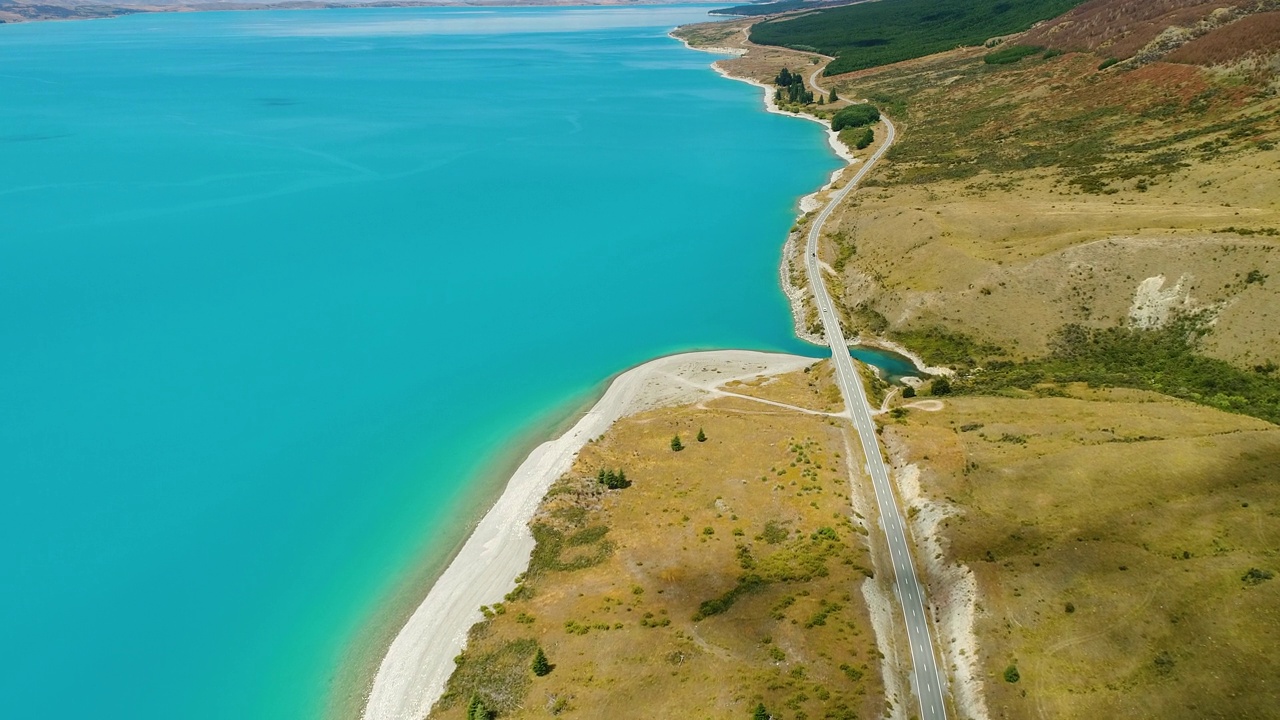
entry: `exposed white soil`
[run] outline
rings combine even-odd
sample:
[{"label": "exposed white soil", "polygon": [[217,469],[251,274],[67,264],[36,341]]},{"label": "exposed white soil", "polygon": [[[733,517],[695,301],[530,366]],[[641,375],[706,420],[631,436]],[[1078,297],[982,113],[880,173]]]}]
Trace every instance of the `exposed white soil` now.
[{"label": "exposed white soil", "polygon": [[885,442],[889,448],[893,467],[892,475],[902,502],[908,507],[908,522],[917,547],[930,602],[930,609],[939,639],[938,643],[956,707],[961,717],[977,720],[990,720],[984,693],[984,681],[979,661],[979,649],[975,630],[978,590],[975,574],[966,566],[947,559],[947,542],[941,531],[942,524],[947,518],[959,515],[961,511],[951,504],[929,498],[921,491],[919,467],[903,462],[896,440],[886,431]]},{"label": "exposed white soil", "polygon": [[1189,285],[1187,276],[1182,276],[1171,288],[1165,288],[1166,279],[1164,275],[1156,275],[1140,282],[1135,293],[1134,300],[1129,312],[1129,321],[1132,326],[1139,329],[1156,329],[1164,326],[1177,310],[1190,308],[1193,304],[1188,291],[1184,289]]}]

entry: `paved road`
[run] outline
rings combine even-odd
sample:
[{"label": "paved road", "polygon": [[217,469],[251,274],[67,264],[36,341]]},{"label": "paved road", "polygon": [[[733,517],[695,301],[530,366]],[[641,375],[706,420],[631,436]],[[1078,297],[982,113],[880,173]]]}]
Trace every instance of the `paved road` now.
[{"label": "paved road", "polygon": [[[837,381],[858,432],[868,463],[867,469],[872,479],[881,520],[891,553],[896,589],[903,610],[913,667],[913,689],[919,700],[921,720],[946,720],[942,678],[933,649],[929,620],[926,613],[923,588],[920,583],[909,550],[903,518],[897,506],[880,450],[865,391],[855,369],[832,301],[826,288],[817,256],[818,241],[823,226],[835,208],[883,155],[894,141],[896,131],[890,120],[882,117],[887,135],[883,144],[860,168],[844,187],[837,191],[810,226],[805,251],[805,263],[827,340],[832,351]],[[816,70],[810,81],[816,87]]]}]

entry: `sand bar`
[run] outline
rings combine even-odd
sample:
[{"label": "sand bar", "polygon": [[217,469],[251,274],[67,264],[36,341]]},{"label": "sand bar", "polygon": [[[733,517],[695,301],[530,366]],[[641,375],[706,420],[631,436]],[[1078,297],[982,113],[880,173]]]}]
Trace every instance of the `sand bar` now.
[{"label": "sand bar", "polygon": [[479,607],[501,601],[515,586],[514,578],[526,569],[534,544],[528,525],[550,485],[571,468],[575,456],[586,443],[604,434],[616,420],[652,408],[690,403],[715,394],[715,388],[730,381],[795,371],[816,362],[814,358],[739,350],[728,350],[680,354],[656,359],[621,374],[611,384],[602,398],[566,433],[535,448],[514,473],[505,490],[391,644],[377,672],[363,716],[364,720],[421,720],[440,697],[455,666],[453,660],[464,648],[468,629],[483,618]]}]

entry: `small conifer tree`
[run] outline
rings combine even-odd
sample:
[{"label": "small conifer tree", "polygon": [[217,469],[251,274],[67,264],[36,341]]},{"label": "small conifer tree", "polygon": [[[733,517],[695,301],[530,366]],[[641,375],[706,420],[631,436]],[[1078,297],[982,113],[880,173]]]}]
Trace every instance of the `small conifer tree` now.
[{"label": "small conifer tree", "polygon": [[696,440],[701,443],[701,442],[705,442],[707,438],[702,428],[700,428],[696,437]]},{"label": "small conifer tree", "polygon": [[835,90],[832,89],[829,96],[829,102],[834,103],[838,101],[839,99]]},{"label": "small conifer tree", "polygon": [[672,450],[678,452],[682,450],[683,446],[680,439],[678,435],[675,435],[672,439],[670,444]]},{"label": "small conifer tree", "polygon": [[770,717],[763,703],[759,703],[755,709],[751,720],[770,720]]},{"label": "small conifer tree", "polygon": [[543,649],[539,647],[532,664],[532,669],[535,675],[540,677],[548,675],[553,670]]}]

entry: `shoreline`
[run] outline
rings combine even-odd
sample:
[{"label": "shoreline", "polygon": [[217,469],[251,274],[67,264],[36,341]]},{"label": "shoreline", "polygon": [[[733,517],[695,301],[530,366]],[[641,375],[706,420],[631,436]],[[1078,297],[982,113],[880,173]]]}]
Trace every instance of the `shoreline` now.
[{"label": "shoreline", "polygon": [[362,713],[364,720],[421,720],[439,698],[454,667],[453,658],[464,648],[470,627],[484,618],[479,608],[499,601],[516,586],[515,579],[526,567],[535,543],[528,525],[551,484],[569,470],[580,448],[604,434],[616,420],[645,410],[695,401],[706,392],[689,379],[711,373],[719,383],[797,370],[817,362],[817,358],[742,350],[720,350],[676,354],[655,359],[619,374],[594,406],[567,432],[536,447],[519,466],[503,492],[397,634],[380,663]]},{"label": "shoreline", "polygon": [[[834,153],[847,164],[834,171],[825,185],[799,199],[798,224],[810,213],[819,209],[825,204],[819,197],[822,193],[832,190],[848,169],[862,160],[839,140],[838,133],[832,129],[829,121],[809,115],[782,110],[774,100],[772,92],[777,88],[752,78],[736,76],[723,68],[718,60],[710,63],[710,67],[724,78],[745,83],[761,89],[766,112],[816,122],[826,129],[828,142]],[[800,339],[820,347],[827,347],[825,339],[810,333],[803,326],[803,298],[809,292],[806,286],[795,286],[788,273],[790,263],[800,254],[797,245],[799,233],[791,232],[783,247],[783,257],[780,267],[781,285],[791,304],[796,336]],[[928,365],[920,355],[887,338],[876,336],[865,337],[859,332],[850,344],[887,350],[910,360],[921,374],[952,376],[955,371],[946,367]],[[689,50],[740,57],[749,51],[740,47],[697,47],[675,34],[675,28],[667,35],[680,42]],[[820,68],[809,76],[809,82],[817,90],[821,91],[815,80]]]},{"label": "shoreline", "polygon": [[[607,380],[603,394],[567,431],[534,447],[515,470],[500,495],[431,584],[428,593],[391,640],[366,691],[360,714],[361,720],[421,720],[441,696],[454,669],[453,659],[464,649],[470,629],[484,618],[479,607],[501,601],[516,585],[515,578],[526,569],[535,544],[528,526],[551,484],[569,470],[582,447],[604,434],[617,420],[645,410],[691,402],[704,392],[687,378],[691,366],[736,366],[738,375],[715,370],[717,381],[724,382],[796,370],[816,362],[816,358],[743,350],[713,350],[663,356],[635,366]],[[780,109],[774,101],[770,84],[730,74],[715,61],[709,65],[720,76],[761,88],[766,112],[812,121],[824,126],[830,148],[846,164],[832,172],[825,185],[799,199],[797,223],[821,203],[818,196],[834,188],[848,168],[860,161],[839,139],[827,120]],[[893,351],[907,358],[923,372],[949,369],[929,367],[915,354],[890,341],[876,338],[859,343]],[[791,232],[784,247],[780,281],[795,317],[800,304],[792,294],[786,249],[795,245]],[[690,50],[735,56],[748,52],[741,48],[698,48],[668,32]],[[796,336],[818,347],[827,346],[806,334],[797,319]]]},{"label": "shoreline", "polygon": [[[709,66],[716,72],[725,78],[749,84],[762,90],[764,94],[764,101],[767,112],[815,122],[826,128],[829,144],[836,155],[846,162],[846,167],[860,160],[838,140],[838,133],[833,130],[829,121],[812,116],[780,109],[774,100],[772,92],[777,88],[753,79],[733,75],[718,65],[719,61],[713,61]],[[686,40],[674,35],[675,28],[667,36],[682,43],[687,49],[714,54],[724,54],[739,57],[749,52],[743,48],[721,47],[700,47],[692,45]],[[808,197],[829,188],[838,178],[845,168],[841,168],[835,172],[828,184]]]},{"label": "shoreline", "polygon": [[602,397],[614,375],[531,420],[469,476],[468,483],[451,504],[455,516],[440,534],[442,541],[428,542],[413,565],[375,603],[375,610],[351,635],[331,682],[323,716],[324,720],[347,720],[362,716],[373,680],[389,646],[435,583],[459,554],[473,530],[500,496],[516,469],[535,448],[564,434]]}]

